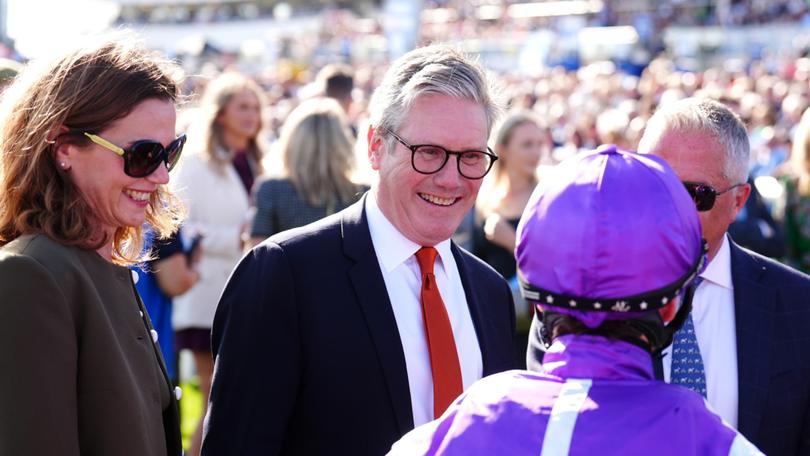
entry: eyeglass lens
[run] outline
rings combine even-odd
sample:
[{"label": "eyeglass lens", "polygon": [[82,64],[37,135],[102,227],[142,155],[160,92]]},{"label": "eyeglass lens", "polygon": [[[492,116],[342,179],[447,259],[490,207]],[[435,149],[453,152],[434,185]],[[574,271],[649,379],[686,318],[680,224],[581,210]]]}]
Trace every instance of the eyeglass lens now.
[{"label": "eyeglass lens", "polygon": [[490,168],[492,163],[491,157],[484,152],[478,151],[450,152],[440,146],[424,145],[416,148],[413,152],[413,166],[418,172],[429,174],[437,172],[444,166],[449,159],[449,155],[457,155],[458,165],[458,169],[461,175],[467,178],[474,179],[478,179],[486,175]]}]

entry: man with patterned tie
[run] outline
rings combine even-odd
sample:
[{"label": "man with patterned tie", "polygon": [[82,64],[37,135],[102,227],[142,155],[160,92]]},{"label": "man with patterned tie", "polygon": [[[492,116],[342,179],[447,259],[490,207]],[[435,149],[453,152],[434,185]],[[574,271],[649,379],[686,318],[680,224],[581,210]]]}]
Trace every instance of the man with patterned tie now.
[{"label": "man with patterned tie", "polygon": [[216,363],[203,449],[204,455],[307,455],[311,454],[382,455],[391,444],[414,427],[438,417],[462,390],[483,376],[517,367],[513,354],[514,309],[508,284],[493,270],[449,240],[475,200],[481,181],[497,158],[487,147],[488,133],[499,110],[482,67],[448,46],[433,46],[412,51],[393,63],[371,100],[368,156],[380,179],[356,205],[311,225],[275,235],[251,251],[234,271],[221,297],[211,337]]},{"label": "man with patterned tie", "polygon": [[389,456],[507,455],[512,456],[614,455],[699,456],[763,456],[743,437],[707,408],[701,395],[654,379],[651,359],[666,346],[689,313],[695,278],[705,264],[706,249],[697,212],[678,178],[662,159],[604,146],[592,152],[583,152],[560,163],[534,190],[518,225],[516,256],[523,296],[535,306],[544,324],[542,340],[548,349],[544,366],[537,372],[515,370],[487,377],[466,390],[439,419],[414,430],[393,446]]},{"label": "man with patterned tie", "polygon": [[810,455],[810,277],[740,247],[725,232],[745,204],[751,190],[748,183],[749,143],[745,127],[738,117],[723,104],[707,99],[690,98],[661,107],[650,120],[640,142],[639,152],[659,155],[671,165],[695,201],[700,216],[703,234],[709,245],[709,263],[695,294],[693,309],[689,319],[662,360],[663,376],[666,380],[689,387],[704,395],[713,409],[768,455]]}]

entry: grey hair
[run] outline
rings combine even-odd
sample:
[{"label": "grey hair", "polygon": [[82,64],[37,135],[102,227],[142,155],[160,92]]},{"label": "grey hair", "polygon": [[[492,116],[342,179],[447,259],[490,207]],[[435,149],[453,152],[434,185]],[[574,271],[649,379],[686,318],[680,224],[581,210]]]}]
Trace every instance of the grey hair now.
[{"label": "grey hair", "polygon": [[639,144],[639,151],[649,150],[651,141],[661,137],[666,131],[701,132],[709,135],[724,147],[726,157],[724,170],[725,178],[735,182],[745,182],[748,176],[750,155],[750,145],[746,127],[738,115],[733,112],[724,104],[708,98],[687,98],[660,107],[650,119]]},{"label": "grey hair", "polygon": [[485,109],[488,134],[502,111],[499,92],[480,64],[460,51],[448,45],[433,45],[412,50],[394,62],[373,94],[369,106],[369,124],[379,131],[397,131],[413,104],[420,95],[431,93],[443,94],[480,103]]}]

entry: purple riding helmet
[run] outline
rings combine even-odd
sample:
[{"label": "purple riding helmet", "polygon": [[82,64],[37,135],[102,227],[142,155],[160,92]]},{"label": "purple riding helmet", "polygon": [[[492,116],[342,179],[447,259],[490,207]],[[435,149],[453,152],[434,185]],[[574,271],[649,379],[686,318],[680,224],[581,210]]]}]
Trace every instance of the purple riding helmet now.
[{"label": "purple riding helmet", "polygon": [[[559,164],[535,189],[518,225],[516,255],[523,295],[529,301],[542,306],[544,329],[551,326],[550,320],[562,314],[574,316],[590,328],[597,328],[607,319],[625,320],[646,335],[655,354],[671,343],[672,335],[683,323],[690,309],[695,279],[706,263],[706,245],[701,236],[701,227],[695,205],[681,182],[668,165],[660,158],[621,150],[611,145],[572,157]],[[667,325],[657,311],[678,295],[682,297],[676,317]],[[546,346],[551,343],[548,331],[540,330]]]}]

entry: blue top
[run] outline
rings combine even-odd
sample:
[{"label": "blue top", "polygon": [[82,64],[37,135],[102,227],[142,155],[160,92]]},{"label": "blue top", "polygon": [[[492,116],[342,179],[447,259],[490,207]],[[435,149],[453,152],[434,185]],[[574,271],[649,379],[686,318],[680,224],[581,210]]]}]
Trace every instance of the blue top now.
[{"label": "blue top", "polygon": [[153,248],[153,260],[133,269],[138,275],[136,286],[154,327],[158,334],[158,340],[167,370],[169,378],[173,381],[177,380],[174,334],[172,323],[172,298],[163,293],[158,285],[154,270],[154,264],[159,261],[184,252],[181,238],[179,232],[166,240],[155,240],[152,230],[145,230],[145,249]]}]

